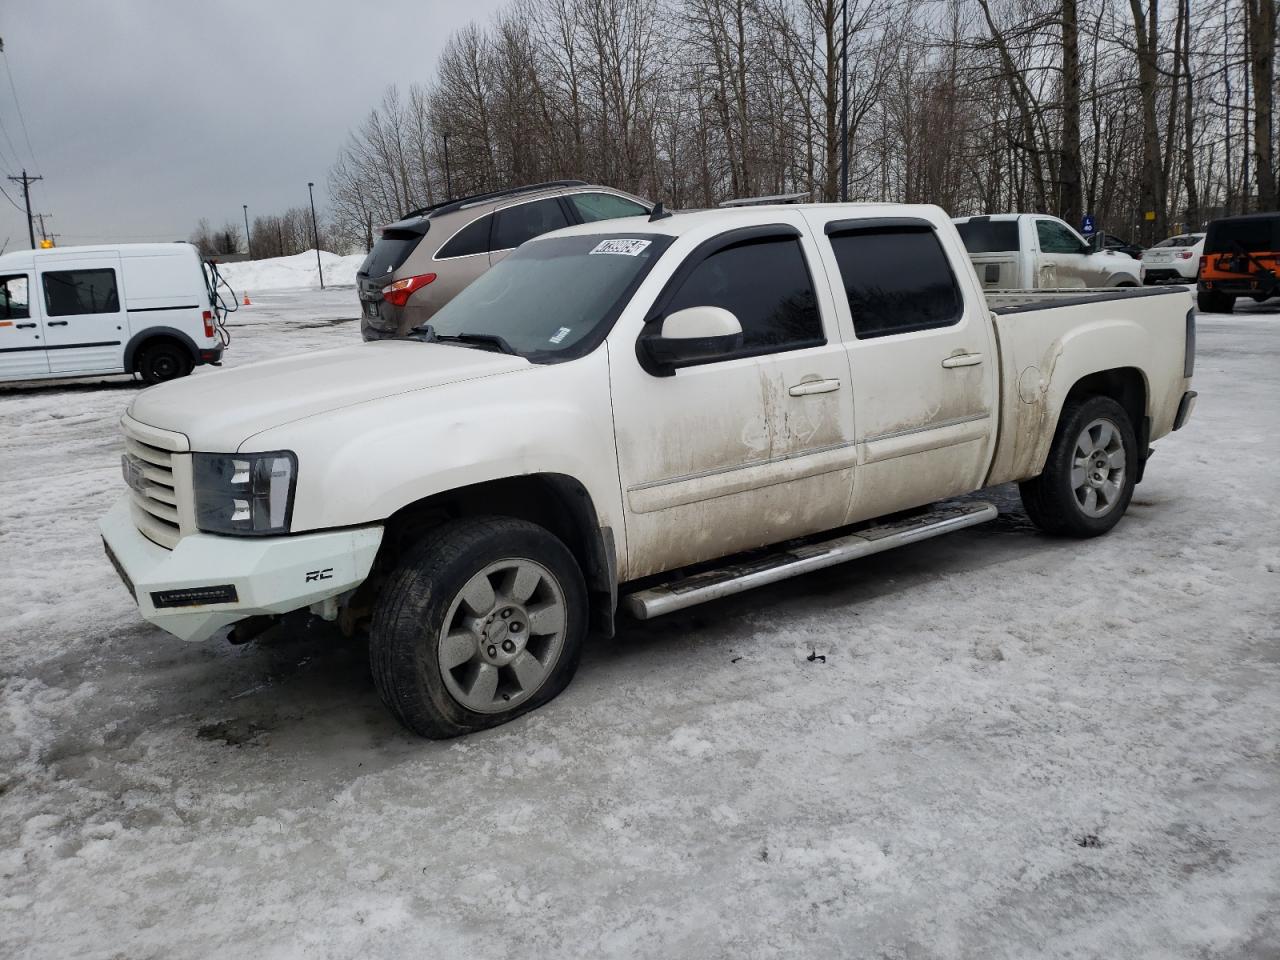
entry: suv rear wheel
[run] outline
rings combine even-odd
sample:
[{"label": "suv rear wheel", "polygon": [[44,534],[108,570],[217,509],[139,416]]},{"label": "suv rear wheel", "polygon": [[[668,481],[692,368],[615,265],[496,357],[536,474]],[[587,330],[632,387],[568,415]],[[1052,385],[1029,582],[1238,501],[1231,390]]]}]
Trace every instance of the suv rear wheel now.
[{"label": "suv rear wheel", "polygon": [[1021,497],[1029,518],[1045,532],[1084,538],[1097,536],[1109,531],[1125,513],[1135,487],[1137,466],[1137,442],[1130,418],[1122,406],[1110,397],[1096,396],[1070,404],[1064,411],[1042,475],[1020,484]]},{"label": "suv rear wheel", "polygon": [[457,519],[431,531],[426,540],[400,563],[384,588],[374,613],[370,637],[370,661],[375,684],[384,702],[406,727],[424,737],[443,739],[502,724],[555,698],[568,684],[577,668],[587,624],[587,598],[582,575],[568,547],[544,528],[510,517]]}]

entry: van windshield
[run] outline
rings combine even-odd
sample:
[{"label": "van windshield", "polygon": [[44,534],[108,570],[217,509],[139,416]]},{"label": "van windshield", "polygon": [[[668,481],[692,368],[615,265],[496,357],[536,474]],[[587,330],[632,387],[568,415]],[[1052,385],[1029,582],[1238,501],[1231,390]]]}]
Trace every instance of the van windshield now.
[{"label": "van windshield", "polygon": [[971,220],[955,224],[967,250],[972,254],[1018,251],[1018,224],[1016,220]]},{"label": "van windshield", "polygon": [[1237,253],[1243,251],[1256,254],[1280,251],[1280,216],[1266,217],[1254,217],[1216,221],[1209,224],[1205,248],[1205,253]]},{"label": "van windshield", "polygon": [[429,324],[436,337],[445,341],[490,338],[533,362],[555,362],[581,356],[595,347],[605,336],[632,293],[673,239],[659,234],[595,235],[540,238],[527,242],[464,289],[433,316]]}]

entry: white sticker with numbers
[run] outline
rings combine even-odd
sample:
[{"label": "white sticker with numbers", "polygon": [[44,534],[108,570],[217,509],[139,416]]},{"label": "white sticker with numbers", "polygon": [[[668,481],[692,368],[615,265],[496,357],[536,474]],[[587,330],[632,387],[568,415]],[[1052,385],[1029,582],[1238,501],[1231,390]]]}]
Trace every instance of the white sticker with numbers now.
[{"label": "white sticker with numbers", "polygon": [[630,256],[637,256],[650,246],[652,241],[641,239],[610,239],[599,242],[596,247],[589,251],[590,255],[603,254],[610,254]]}]

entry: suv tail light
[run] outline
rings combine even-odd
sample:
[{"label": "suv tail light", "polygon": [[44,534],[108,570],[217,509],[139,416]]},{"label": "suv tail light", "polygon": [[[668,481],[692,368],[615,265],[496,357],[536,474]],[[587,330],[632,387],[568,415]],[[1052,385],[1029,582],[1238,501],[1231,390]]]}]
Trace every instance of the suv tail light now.
[{"label": "suv tail light", "polygon": [[382,293],[384,300],[398,307],[403,307],[414,292],[434,281],[437,275],[433,273],[429,273],[398,280],[382,288]]},{"label": "suv tail light", "polygon": [[204,329],[205,338],[212,338],[215,332],[214,328],[213,315],[211,311],[207,310],[202,312],[202,317]]}]

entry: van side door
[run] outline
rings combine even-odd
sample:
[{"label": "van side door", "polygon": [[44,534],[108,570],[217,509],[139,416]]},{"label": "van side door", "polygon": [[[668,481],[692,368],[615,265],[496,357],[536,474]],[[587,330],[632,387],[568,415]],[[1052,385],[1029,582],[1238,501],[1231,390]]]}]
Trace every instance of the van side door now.
[{"label": "van side door", "polygon": [[34,271],[13,273],[0,276],[0,380],[11,380],[47,374],[49,369],[38,305],[31,300],[32,287],[30,279]]},{"label": "van side door", "polygon": [[44,261],[40,266],[38,293],[43,311],[50,373],[78,374],[123,372],[123,354],[127,328],[120,257],[102,254],[89,259],[61,259]]},{"label": "van side door", "polygon": [[950,230],[945,237],[929,219],[908,216],[850,219],[818,211],[809,215],[823,251],[842,321],[852,333],[845,339],[852,377],[857,452],[857,481],[846,522],[856,522],[980,489],[992,459],[997,423],[999,365],[989,311],[958,237]]}]

